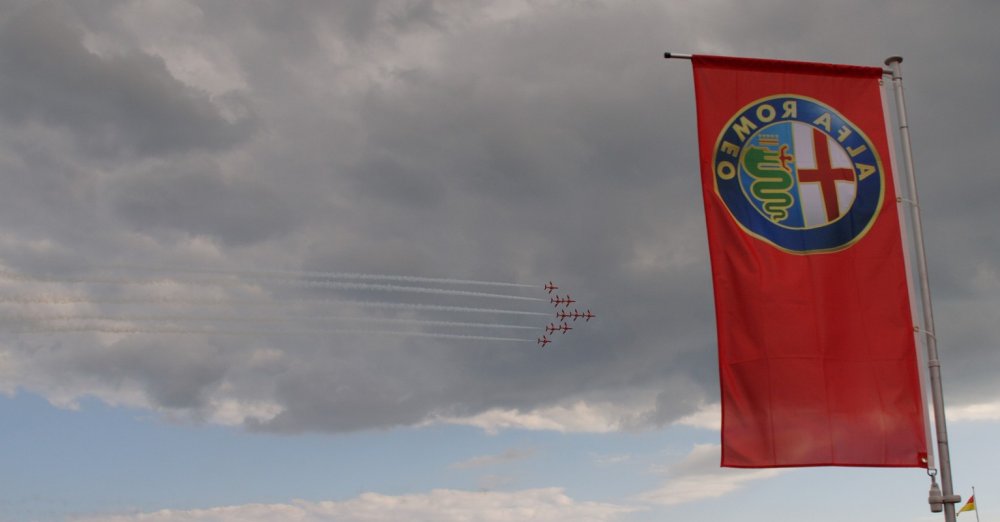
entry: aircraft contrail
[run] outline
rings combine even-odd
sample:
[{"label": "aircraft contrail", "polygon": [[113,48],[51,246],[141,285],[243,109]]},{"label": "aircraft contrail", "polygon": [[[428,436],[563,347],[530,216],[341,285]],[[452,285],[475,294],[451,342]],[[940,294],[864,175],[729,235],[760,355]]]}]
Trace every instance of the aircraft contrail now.
[{"label": "aircraft contrail", "polygon": [[544,313],[538,312],[488,308],[468,307],[414,303],[399,303],[372,301],[349,301],[339,301],[339,302],[358,306],[389,309],[406,309],[436,311],[477,313],[537,316],[548,317],[552,315],[551,313]]},{"label": "aircraft contrail", "polygon": [[476,313],[484,314],[537,316],[548,317],[551,313],[503,309],[428,304],[422,303],[407,303],[296,297],[290,298],[259,299],[247,298],[186,298],[167,296],[155,296],[134,298],[58,296],[0,295],[0,303],[57,305],[80,304],[129,304],[215,306],[285,306],[289,303],[347,305],[371,308]]},{"label": "aircraft contrail", "polygon": [[397,275],[341,272],[306,271],[266,270],[259,271],[186,268],[171,268],[136,266],[118,266],[111,269],[159,272],[180,272],[180,273],[233,275],[253,277],[277,278],[347,279],[351,280],[388,281],[437,284],[474,285],[519,288],[535,288],[541,285],[519,283],[447,278],[439,278]]},{"label": "aircraft contrail", "polygon": [[328,316],[292,316],[288,317],[232,315],[224,316],[202,316],[136,315],[112,316],[35,314],[37,315],[0,316],[0,323],[49,322],[56,321],[61,322],[85,321],[96,322],[158,322],[172,323],[191,322],[216,322],[293,323],[299,321],[320,321],[366,323],[382,323],[464,328],[483,328],[537,330],[537,326],[512,325],[508,324],[397,318]]},{"label": "aircraft contrail", "polygon": [[96,325],[45,325],[19,328],[17,333],[32,333],[36,334],[59,333],[81,333],[142,334],[210,335],[260,336],[265,335],[299,335],[318,336],[334,334],[352,334],[434,338],[510,342],[536,342],[532,339],[456,334],[386,330],[343,329],[319,330],[289,330],[285,331],[269,330],[229,330],[177,328],[151,327],[147,328],[130,326],[124,327]]},{"label": "aircraft contrail", "polygon": [[[319,281],[295,279],[289,279],[282,282],[298,286],[320,288],[331,288],[352,290],[431,294],[541,302],[546,300],[539,298],[491,293],[449,289],[388,284],[335,281]],[[154,285],[175,284],[204,284],[208,283],[223,286],[242,286],[244,282],[216,278],[191,281],[169,279],[142,281],[129,278],[67,277],[36,277],[0,270],[0,278],[19,281],[47,283],[88,284]]]},{"label": "aircraft contrail", "polygon": [[351,289],[366,291],[406,292],[471,297],[504,299],[537,302],[545,301],[545,299],[530,297],[480,292],[423,287],[408,286],[389,284],[345,282],[337,281],[298,281],[302,286],[326,288]]}]

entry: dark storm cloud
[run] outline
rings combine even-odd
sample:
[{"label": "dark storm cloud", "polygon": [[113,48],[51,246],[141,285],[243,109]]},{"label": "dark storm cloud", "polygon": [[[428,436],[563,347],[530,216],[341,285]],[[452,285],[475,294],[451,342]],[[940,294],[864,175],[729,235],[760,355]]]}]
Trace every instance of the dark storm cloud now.
[{"label": "dark storm cloud", "polygon": [[[276,382],[276,397],[287,408],[272,421],[251,423],[252,428],[269,431],[298,432],[304,430],[341,431],[388,427],[418,423],[442,401],[448,401],[448,385],[443,381],[442,371],[449,366],[444,360],[442,351],[418,342],[372,341],[354,338],[334,340],[324,344],[341,354],[319,358],[306,365],[296,365]],[[399,350],[411,350],[411,357],[399,358]]]},{"label": "dark storm cloud", "polygon": [[[655,390],[656,408],[629,421],[653,426],[670,422],[718,396],[713,342],[714,324],[697,173],[689,64],[655,60],[664,43],[654,35],[668,34],[671,42],[695,41],[700,37],[686,23],[688,16],[717,20],[726,29],[715,42],[719,51],[786,58],[879,63],[889,52],[920,52],[927,44],[900,30],[897,40],[885,34],[885,16],[853,21],[847,41],[813,10],[783,5],[733,16],[718,13],[631,6],[617,10],[568,6],[542,7],[512,23],[485,24],[467,32],[446,23],[448,43],[435,63],[384,77],[366,95],[360,112],[367,138],[363,161],[341,173],[355,180],[355,197],[380,211],[363,225],[373,238],[410,237],[417,265],[466,276],[515,272],[520,278],[555,279],[603,315],[591,331],[546,354],[498,353],[490,347],[442,347],[451,372],[435,372],[436,394],[418,382],[405,403],[370,402],[368,408],[400,410],[383,421],[438,409],[467,415],[496,407],[527,410],[590,393],[609,393],[624,389]],[[796,26],[811,39],[787,48],[784,32],[761,29]],[[317,417],[288,411],[281,421],[284,427],[303,420]],[[337,398],[324,406],[317,395],[296,403],[334,410]],[[334,252],[313,262],[335,266],[346,257]],[[365,407],[353,402],[336,411],[344,415]]]},{"label": "dark storm cloud", "polygon": [[227,245],[247,245],[287,232],[293,228],[298,217],[292,210],[290,205],[272,191],[251,179],[238,176],[227,176],[210,160],[197,158],[186,161],[174,161],[156,166],[124,180],[113,190],[114,211],[135,229],[150,232],[168,230],[197,235],[207,235]]},{"label": "dark storm cloud", "polygon": [[[343,171],[358,205],[370,209],[358,225],[373,250],[335,248],[311,258],[309,267],[380,265],[379,270],[411,270],[410,261],[424,270],[464,277],[491,276],[537,281],[553,277],[603,316],[587,335],[565,339],[565,351],[542,352],[485,345],[439,343],[411,361],[427,376],[396,392],[406,400],[374,400],[386,394],[386,381],[347,373],[324,385],[320,378],[289,380],[283,403],[294,405],[275,420],[272,429],[356,429],[371,423],[411,422],[435,411],[469,415],[497,407],[527,410],[583,394],[654,388],[666,381],[684,352],[705,350],[711,330],[706,266],[702,262],[700,200],[687,194],[697,189],[696,178],[681,180],[662,171],[670,150],[693,146],[692,134],[661,123],[662,113],[649,109],[668,102],[663,84],[688,86],[687,74],[668,77],[652,53],[648,65],[622,61],[621,56],[642,53],[642,38],[617,40],[622,47],[610,52],[604,46],[622,23],[638,23],[645,11],[619,13],[601,22],[604,11],[553,9],[516,25],[489,25],[458,33],[436,65],[384,77],[367,92],[360,107],[367,138],[361,161]],[[687,379],[672,403],[665,396],[656,410],[632,421],[636,425],[663,424],[688,412],[712,392],[711,382],[693,384]],[[693,111],[688,103],[668,116],[693,124]],[[392,257],[364,254],[399,244],[400,252]],[[337,394],[325,386],[353,387],[365,392]],[[388,367],[391,357],[368,356],[368,363]],[[685,301],[683,306],[672,305],[664,296]],[[673,255],[685,261],[670,267]],[[635,259],[647,255],[649,267]]]},{"label": "dark storm cloud", "polygon": [[224,359],[217,348],[211,343],[196,339],[161,339],[145,340],[137,338],[121,341],[97,353],[74,353],[69,355],[69,360],[60,361],[61,371],[72,371],[99,378],[102,382],[119,383],[136,383],[146,391],[155,404],[174,409],[197,408],[204,404],[206,391],[220,382],[229,367],[234,366],[234,361]]},{"label": "dark storm cloud", "polygon": [[68,16],[70,12],[48,2],[21,9],[5,19],[0,27],[0,113],[10,122],[36,121],[69,129],[83,149],[99,154],[113,154],[125,151],[143,155],[159,155],[196,149],[210,150],[229,147],[247,138],[253,130],[253,122],[245,102],[236,98],[231,101],[238,103],[245,114],[239,121],[227,121],[205,93],[183,84],[171,75],[161,58],[133,49],[105,57],[90,52],[83,44],[84,31]]},{"label": "dark storm cloud", "polygon": [[[256,119],[234,124],[222,119],[215,100],[169,75],[163,59],[141,50],[143,31],[74,3],[79,23],[116,39],[123,52],[102,57],[85,50],[80,30],[62,10],[23,11],[17,27],[6,21],[1,69],[26,77],[0,79],[0,111],[10,133],[27,121],[69,128],[87,149],[169,156],[138,161],[113,157],[99,169],[86,165],[64,169],[66,182],[46,168],[72,149],[46,133],[33,149],[24,135],[6,145],[17,171],[47,173],[36,180],[19,179],[4,201],[45,203],[34,224],[13,226],[18,239],[47,238],[58,244],[62,264],[76,250],[152,264],[199,265],[346,271],[541,283],[552,278],[600,317],[549,347],[356,336],[255,338],[254,345],[283,355],[273,368],[245,368],[239,341],[209,345],[203,365],[181,344],[159,346],[158,358],[127,357],[107,366],[117,378],[138,380],[154,405],[198,411],[217,390],[278,402],[284,409],[275,419],[252,421],[252,429],[292,432],[307,430],[346,431],[417,423],[432,415],[472,415],[495,408],[529,410],[579,400],[651,399],[650,411],[623,412],[622,425],[632,428],[666,424],[718,398],[713,311],[698,169],[690,63],[662,61],[662,51],[699,51],[879,65],[886,54],[903,53],[931,260],[940,295],[939,328],[954,341],[944,366],[957,397],[991,381],[989,367],[968,361],[996,360],[991,274],[998,272],[997,210],[988,195],[1000,189],[980,155],[996,138],[995,72],[969,64],[989,62],[998,42],[981,36],[990,17],[925,2],[896,2],[891,12],[867,7],[814,8],[777,0],[743,11],[728,4],[554,2],[476,6],[428,2],[216,2],[199,6],[197,23],[177,27],[190,42],[203,38],[233,55]],[[100,225],[100,248],[73,239],[66,221]],[[261,290],[279,297],[365,295],[286,288]],[[91,371],[85,352],[58,371]],[[975,69],[975,81],[956,84],[943,77]],[[41,256],[3,247],[27,265]],[[435,303],[480,306],[483,302],[441,298]],[[189,246],[191,238],[209,238],[211,247]]]}]

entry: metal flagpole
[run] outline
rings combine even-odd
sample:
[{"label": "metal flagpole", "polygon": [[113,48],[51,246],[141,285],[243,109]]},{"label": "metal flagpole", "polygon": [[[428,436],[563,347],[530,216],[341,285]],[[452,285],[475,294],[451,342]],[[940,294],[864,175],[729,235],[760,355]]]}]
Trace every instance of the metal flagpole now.
[{"label": "metal flagpole", "polygon": [[911,218],[913,225],[918,271],[920,282],[922,305],[932,397],[942,489],[938,490],[933,471],[929,467],[932,482],[929,500],[932,512],[944,511],[946,522],[955,522],[956,518],[955,504],[961,501],[960,496],[954,494],[941,377],[940,363],[937,350],[926,257],[911,146],[900,69],[901,57],[893,56],[884,61],[891,69],[885,72],[891,74],[894,87],[904,164],[909,186],[911,206]]},{"label": "metal flagpole", "polygon": [[972,487],[973,495],[972,494],[974,510],[976,514],[977,518],[977,522],[981,521],[980,520],[978,510],[978,500],[975,499],[975,489],[976,488]]}]

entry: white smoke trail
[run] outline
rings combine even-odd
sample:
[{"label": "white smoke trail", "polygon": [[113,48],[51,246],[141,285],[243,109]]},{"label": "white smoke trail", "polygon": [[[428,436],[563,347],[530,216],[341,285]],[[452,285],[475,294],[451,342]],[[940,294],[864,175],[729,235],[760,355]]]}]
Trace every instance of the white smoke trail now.
[{"label": "white smoke trail", "polygon": [[162,305],[217,306],[241,306],[284,307],[289,303],[319,305],[348,305],[369,308],[426,311],[459,312],[502,315],[520,315],[549,317],[551,313],[503,309],[454,306],[419,303],[405,303],[374,301],[344,300],[317,298],[292,298],[270,299],[235,298],[184,298],[169,296],[156,296],[131,298],[56,296],[32,296],[17,295],[13,296],[0,296],[0,303],[58,305],[81,304],[139,304]]},{"label": "white smoke trail", "polygon": [[530,297],[502,294],[423,287],[408,286],[389,284],[344,282],[340,281],[310,281],[306,280],[295,282],[302,286],[324,288],[349,289],[367,291],[404,292],[417,293],[484,298],[506,299],[513,300],[539,302],[545,301],[545,299]]},{"label": "white smoke trail", "polygon": [[323,305],[345,305],[369,308],[424,311],[459,312],[484,314],[537,316],[550,317],[552,313],[504,309],[411,303],[295,297],[287,297],[270,299],[238,298],[185,298],[169,296],[154,296],[133,298],[60,296],[42,295],[0,295],[0,303],[55,305],[90,304],[138,304],[161,305],[216,306],[269,306],[284,307],[289,303]]},{"label": "white smoke trail", "polygon": [[[339,281],[316,281],[295,279],[281,280],[286,284],[304,287],[403,293],[415,293],[514,300],[538,302],[545,301],[545,299],[513,295],[438,288],[374,283],[363,283]],[[200,278],[188,281],[175,279],[162,280],[138,280],[121,277],[37,277],[0,270],[0,278],[16,281],[46,283],[81,284],[157,285],[182,284],[191,285],[246,286],[246,283],[238,280],[218,278]]]},{"label": "white smoke trail", "polygon": [[518,288],[540,288],[541,285],[507,282],[411,276],[341,272],[269,270],[262,270],[258,271],[187,268],[173,268],[138,266],[117,266],[112,268],[116,270],[126,270],[160,272],[168,273],[173,272],[199,274],[235,275],[248,277],[281,278],[339,279],[373,281],[388,281],[433,284],[473,285]]},{"label": "white smoke trail", "polygon": [[155,322],[176,323],[193,322],[197,323],[214,322],[287,323],[292,323],[304,321],[319,321],[427,326],[462,328],[481,328],[537,330],[538,326],[529,326],[493,323],[449,321],[418,319],[366,317],[310,316],[293,316],[287,317],[235,315],[215,316],[126,315],[120,316],[75,315],[36,314],[34,315],[0,316],[0,325],[7,323],[20,324],[34,322],[72,322],[76,321],[91,322]]},{"label": "white smoke trail", "polygon": [[340,302],[363,307],[368,307],[388,309],[404,309],[450,312],[456,312],[479,313],[509,315],[518,315],[550,317],[552,313],[547,313],[503,309],[485,308],[453,306],[415,303],[397,303],[373,301],[342,301]]},{"label": "white smoke trail", "polygon": [[134,334],[212,335],[239,336],[266,336],[270,335],[293,336],[301,335],[310,336],[323,336],[333,334],[375,335],[448,339],[509,342],[536,342],[532,339],[456,334],[389,330],[343,329],[315,330],[232,330],[154,327],[112,326],[92,324],[78,325],[46,325],[19,327],[15,333],[30,334],[88,333],[101,333],[129,335]]}]

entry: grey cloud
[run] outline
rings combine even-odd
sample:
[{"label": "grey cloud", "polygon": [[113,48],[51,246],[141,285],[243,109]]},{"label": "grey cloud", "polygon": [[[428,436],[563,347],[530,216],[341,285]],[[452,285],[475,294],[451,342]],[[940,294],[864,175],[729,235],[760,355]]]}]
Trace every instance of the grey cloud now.
[{"label": "grey cloud", "polygon": [[195,235],[206,235],[228,245],[245,245],[255,243],[292,230],[299,218],[289,204],[273,191],[251,179],[224,175],[212,161],[197,159],[191,161],[159,164],[137,175],[124,179],[112,190],[113,206],[117,214],[135,229],[148,232],[175,231]]},{"label": "grey cloud", "polygon": [[437,206],[445,196],[445,185],[436,179],[435,173],[426,171],[413,166],[406,166],[402,162],[389,158],[376,157],[366,158],[354,173],[355,187],[358,193],[378,201],[381,204],[405,208],[410,207],[424,208]]},{"label": "grey cloud", "polygon": [[657,394],[654,407],[651,411],[646,412],[633,418],[623,419],[623,425],[629,428],[643,428],[668,424],[690,413],[706,403],[706,392],[698,383],[691,381],[687,375],[677,375],[664,384],[661,391]]},{"label": "grey cloud", "polygon": [[[66,14],[21,14],[38,29],[0,35],[15,46],[0,50],[3,71],[29,72],[25,80],[0,79],[0,115],[20,140],[4,140],[20,176],[9,184],[0,213],[23,242],[43,237],[57,243],[61,267],[77,252],[150,264],[343,271],[534,282],[554,280],[600,317],[548,347],[369,336],[266,336],[253,341],[283,354],[282,363],[267,371],[247,371],[229,357],[234,342],[200,368],[182,354],[164,375],[146,369],[166,362],[125,363],[120,372],[141,381],[156,402],[185,408],[218,384],[220,366],[238,394],[274,400],[285,408],[277,418],[250,422],[251,429],[285,432],[358,430],[417,423],[434,414],[471,415],[494,408],[529,410],[585,397],[658,396],[653,410],[624,423],[635,429],[667,423],[718,397],[714,317],[700,187],[690,64],[661,60],[662,50],[724,52],[753,56],[879,64],[886,54],[902,52],[926,219],[942,338],[954,340],[944,364],[949,387],[962,397],[993,381],[985,361],[996,342],[989,310],[996,300],[974,279],[978,269],[997,269],[996,207],[988,197],[997,185],[980,156],[994,138],[996,76],[959,60],[923,60],[941,48],[970,62],[988,63],[997,43],[978,35],[988,18],[923,2],[895,2],[893,14],[866,5],[845,36],[822,15],[779,0],[754,9],[641,2],[541,3],[511,20],[488,19],[481,6],[419,2],[214,3],[202,5],[204,36],[231,49],[249,87],[235,101],[250,103],[253,123],[227,123],[216,101],[172,79],[161,61],[141,51],[141,37],[90,11],[79,22],[120,39],[123,53],[105,58],[87,52]],[[48,125],[69,127],[80,140],[105,123],[90,107],[111,107],[112,149],[167,156],[140,161],[113,155],[95,166],[43,132],[34,148],[14,124],[41,117]],[[416,297],[261,285],[260,296],[386,299],[414,302]],[[161,103],[126,112],[115,103],[151,91]],[[28,266],[43,255],[8,245],[9,256]],[[74,239],[69,223],[89,226],[101,241]],[[937,77],[975,69],[976,81],[956,84]],[[49,58],[52,69],[29,68],[22,53]],[[177,394],[166,376],[178,374],[194,395]],[[435,304],[484,306],[481,301],[435,297]],[[58,84],[92,77],[104,73],[75,92]],[[432,314],[381,311],[386,317],[441,318]],[[931,30],[958,37],[940,41],[916,36]],[[74,161],[74,169],[54,169],[63,155]],[[191,246],[191,238],[208,237],[213,247]],[[294,320],[298,312],[282,309],[274,314]],[[38,101],[50,89],[53,104]]]},{"label": "grey cloud", "polygon": [[[304,358],[275,380],[276,396],[287,409],[271,421],[250,423],[252,428],[270,431],[292,432],[309,431],[352,431],[377,427],[381,428],[416,423],[441,400],[447,400],[447,385],[439,372],[451,366],[443,359],[445,351],[429,342],[404,342],[374,335],[337,337],[310,348],[300,348],[293,352]],[[410,350],[413,357],[399,358],[399,350]],[[317,358],[315,350],[328,350],[329,354]]]},{"label": "grey cloud", "polygon": [[145,339],[139,338],[127,339],[102,348],[77,347],[34,354],[33,369],[63,376],[59,386],[85,386],[88,381],[100,382],[101,386],[122,387],[136,387],[143,390],[153,404],[170,409],[189,409],[197,411],[203,407],[209,391],[218,384],[234,361],[225,359],[218,348],[210,342],[188,336],[180,338]]},{"label": "grey cloud", "polygon": [[172,76],[160,58],[136,49],[105,57],[94,54],[83,46],[83,30],[69,17],[69,11],[50,3],[42,3],[23,9],[5,20],[0,28],[0,113],[10,122],[36,121],[69,129],[83,149],[101,155],[127,152],[142,155],[158,155],[193,150],[211,150],[228,148],[250,136],[254,128],[254,120],[245,101],[239,101],[244,117],[234,122],[227,121],[206,93],[185,85]]}]

